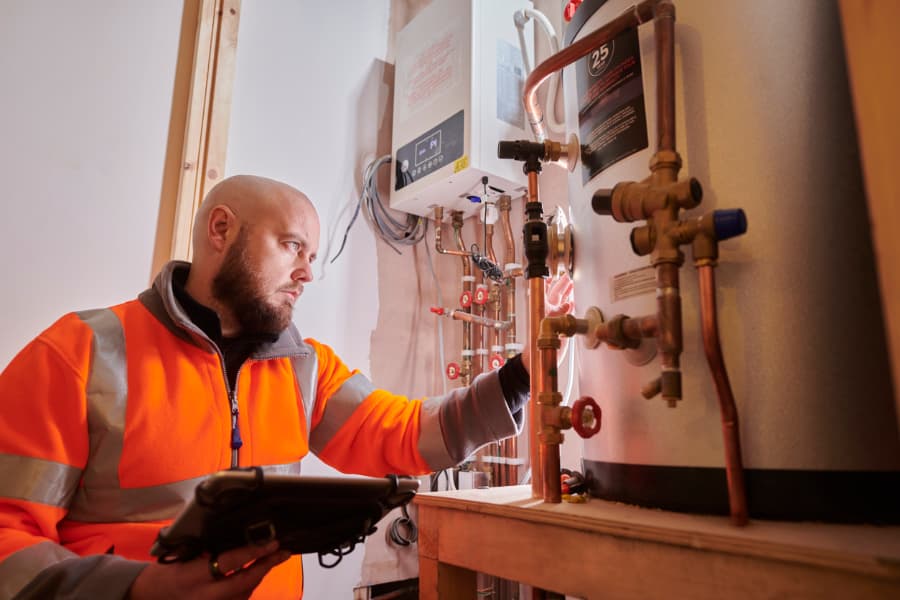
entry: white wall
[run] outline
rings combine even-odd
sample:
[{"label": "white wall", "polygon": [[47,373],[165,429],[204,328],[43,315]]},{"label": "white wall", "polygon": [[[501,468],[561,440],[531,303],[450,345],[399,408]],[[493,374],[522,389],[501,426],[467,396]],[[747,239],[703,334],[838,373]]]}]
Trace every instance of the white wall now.
[{"label": "white wall", "polygon": [[[315,0],[295,1],[242,2],[231,124],[225,175],[248,173],[280,179],[307,193],[321,217],[322,236],[314,283],[306,287],[294,316],[301,333],[331,345],[351,368],[358,368],[369,375],[369,336],[376,326],[378,311],[376,248],[372,233],[360,217],[341,256],[333,265],[327,262],[338,249],[351,210],[355,207],[364,159],[375,155],[379,129],[390,108],[386,103],[388,90],[381,80],[389,36],[389,0],[335,4]],[[352,588],[359,582],[363,551],[358,548],[333,569],[322,570],[314,556],[305,556],[305,596],[309,598],[352,598]],[[330,469],[311,458],[304,463],[305,474],[331,473]]]},{"label": "white wall", "polygon": [[[36,334],[67,311],[108,305],[135,297],[150,279],[183,3],[173,0],[152,2],[84,0],[72,4],[43,0],[7,0],[0,4],[0,165],[4,187],[0,271],[6,293],[0,296],[0,314],[4,314],[4,334],[0,342],[0,369]],[[389,389],[408,394],[433,394],[442,387],[432,317],[426,312],[435,294],[423,248],[396,256],[359,218],[336,264],[324,264],[336,250],[357,199],[361,169],[372,156],[389,151],[390,138],[392,37],[428,0],[357,0],[339,5],[310,0],[243,2],[226,174],[253,173],[281,179],[307,192],[320,212],[323,233],[315,284],[309,285],[294,317],[302,333],[332,345],[350,366],[359,368]],[[363,552],[357,549],[336,569],[325,571],[307,560],[306,598],[350,598],[359,578]],[[446,303],[456,298],[451,286],[460,278],[458,261],[433,259],[443,282]],[[447,327],[446,349],[458,348],[458,328]],[[325,466],[312,462],[305,472],[325,472]]]},{"label": "white wall", "polygon": [[6,0],[0,4],[0,163],[3,217],[0,223],[0,275],[4,292],[0,297],[3,331],[0,341],[0,368],[4,367],[23,345],[65,312],[114,304],[135,297],[149,282],[182,10],[179,0],[154,1],[84,0],[74,3],[43,0]]}]

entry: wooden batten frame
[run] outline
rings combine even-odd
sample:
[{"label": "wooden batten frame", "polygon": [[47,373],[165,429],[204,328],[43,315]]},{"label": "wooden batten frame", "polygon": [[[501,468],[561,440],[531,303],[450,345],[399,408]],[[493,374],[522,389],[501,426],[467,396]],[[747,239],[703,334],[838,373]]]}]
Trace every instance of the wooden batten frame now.
[{"label": "wooden batten frame", "polygon": [[206,193],[223,178],[226,154],[231,107],[241,0],[187,0],[184,8],[181,40],[170,124],[169,138],[152,272],[156,273],[170,259],[190,260],[191,255],[191,234],[195,213]]}]

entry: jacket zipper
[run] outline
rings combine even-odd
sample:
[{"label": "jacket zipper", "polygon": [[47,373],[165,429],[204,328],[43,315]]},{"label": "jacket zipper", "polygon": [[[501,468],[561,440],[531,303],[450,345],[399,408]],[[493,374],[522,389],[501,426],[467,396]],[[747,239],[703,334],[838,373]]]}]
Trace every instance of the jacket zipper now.
[{"label": "jacket zipper", "polygon": [[239,467],[239,450],[243,444],[240,432],[239,423],[239,407],[237,397],[237,384],[240,372],[240,366],[236,375],[234,389],[231,388],[225,363],[224,358],[218,350],[216,351],[219,356],[228,397],[231,420],[230,445],[231,451],[231,469],[235,469]]}]

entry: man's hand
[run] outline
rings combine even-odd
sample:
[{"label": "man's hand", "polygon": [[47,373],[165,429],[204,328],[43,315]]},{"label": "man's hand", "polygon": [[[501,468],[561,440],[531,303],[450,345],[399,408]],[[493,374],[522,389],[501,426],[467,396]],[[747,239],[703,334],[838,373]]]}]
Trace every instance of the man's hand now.
[{"label": "man's hand", "polygon": [[545,316],[558,316],[571,313],[574,309],[574,284],[567,274],[563,274],[560,278],[545,280]]},{"label": "man's hand", "polygon": [[[545,303],[545,316],[558,316],[571,313],[574,309],[574,284],[566,273],[560,277],[553,279],[546,279],[544,283]],[[530,348],[527,339],[522,352],[522,358],[525,368],[530,371]]]},{"label": "man's hand", "polygon": [[129,600],[171,600],[175,598],[189,598],[197,600],[248,598],[262,579],[272,568],[288,559],[291,553],[285,551],[278,551],[277,541],[263,546],[246,546],[225,552],[216,557],[218,569],[223,576],[217,579],[213,576],[212,558],[207,554],[186,562],[166,564],[151,563],[139,574],[132,585],[128,596]]}]

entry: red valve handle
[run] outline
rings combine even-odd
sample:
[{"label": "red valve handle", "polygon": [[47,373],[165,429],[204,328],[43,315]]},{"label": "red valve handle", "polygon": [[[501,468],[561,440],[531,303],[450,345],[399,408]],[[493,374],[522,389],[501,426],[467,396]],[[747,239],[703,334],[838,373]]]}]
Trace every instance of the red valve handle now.
[{"label": "red valve handle", "polygon": [[449,362],[446,368],[446,374],[449,380],[454,380],[460,376],[461,368],[459,364],[455,362]]},{"label": "red valve handle", "polygon": [[505,361],[504,357],[499,354],[493,354],[489,360],[489,364],[491,369],[497,369],[504,365]]},{"label": "red valve handle", "polygon": [[589,396],[584,396],[575,401],[572,407],[572,427],[581,437],[586,439],[592,437],[600,431],[601,425],[601,409],[595,400]]},{"label": "red valve handle", "polygon": [[474,303],[478,305],[484,305],[488,301],[489,295],[489,290],[485,287],[478,287],[475,292],[474,299]]},{"label": "red valve handle", "polygon": [[473,299],[472,292],[468,290],[461,292],[459,300],[460,306],[464,308],[467,308],[471,306]]}]

